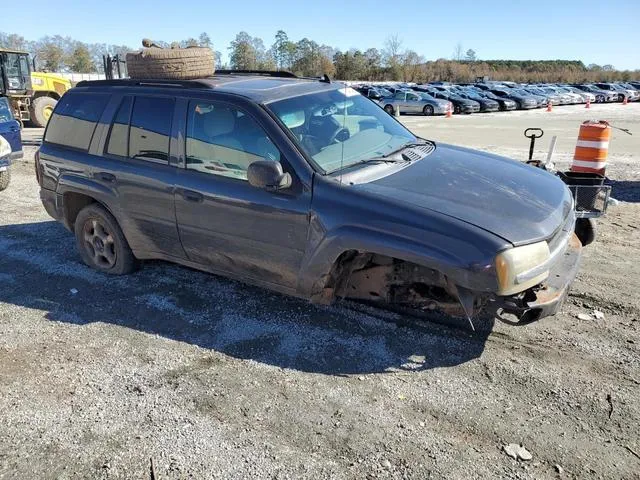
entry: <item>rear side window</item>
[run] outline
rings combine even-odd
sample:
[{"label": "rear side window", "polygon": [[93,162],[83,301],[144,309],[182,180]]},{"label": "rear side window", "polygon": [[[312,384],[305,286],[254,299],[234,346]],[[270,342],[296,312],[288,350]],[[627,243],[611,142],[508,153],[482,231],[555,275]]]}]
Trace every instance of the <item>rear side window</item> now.
[{"label": "rear side window", "polygon": [[159,97],[136,97],[134,102],[133,111],[131,116],[129,140],[129,157],[165,163],[169,157],[169,144],[174,103],[174,99]]},{"label": "rear side window", "polygon": [[128,157],[129,120],[133,101],[132,97],[125,97],[122,101],[117,112],[112,125],[110,129],[109,138],[107,146],[107,153],[113,155],[124,157]]},{"label": "rear side window", "polygon": [[108,94],[69,92],[61,98],[49,122],[46,132],[45,141],[47,142],[87,151],[98,121],[104,110],[110,98]]}]

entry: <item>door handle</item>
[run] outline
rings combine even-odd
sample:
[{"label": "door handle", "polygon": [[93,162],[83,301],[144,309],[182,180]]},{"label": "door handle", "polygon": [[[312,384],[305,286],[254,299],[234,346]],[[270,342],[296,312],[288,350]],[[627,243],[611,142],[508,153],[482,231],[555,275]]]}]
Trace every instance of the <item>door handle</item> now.
[{"label": "door handle", "polygon": [[187,201],[198,203],[202,202],[204,197],[201,193],[189,190],[182,190],[181,194],[182,194],[183,198]]},{"label": "door handle", "polygon": [[96,175],[97,178],[103,181],[110,183],[115,183],[116,179],[115,175],[112,174],[107,172],[98,172]]}]

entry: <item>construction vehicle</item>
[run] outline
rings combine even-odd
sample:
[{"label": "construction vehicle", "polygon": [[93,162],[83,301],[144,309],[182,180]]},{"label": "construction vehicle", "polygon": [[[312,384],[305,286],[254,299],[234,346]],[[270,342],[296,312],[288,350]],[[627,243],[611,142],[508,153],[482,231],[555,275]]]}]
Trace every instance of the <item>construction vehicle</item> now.
[{"label": "construction vehicle", "polygon": [[42,72],[32,72],[31,65],[28,52],[14,50],[0,49],[0,96],[5,96],[9,98],[15,116],[21,123],[30,122],[37,127],[44,127],[50,117],[57,102],[65,92],[71,88],[71,82],[63,77],[53,74]]}]

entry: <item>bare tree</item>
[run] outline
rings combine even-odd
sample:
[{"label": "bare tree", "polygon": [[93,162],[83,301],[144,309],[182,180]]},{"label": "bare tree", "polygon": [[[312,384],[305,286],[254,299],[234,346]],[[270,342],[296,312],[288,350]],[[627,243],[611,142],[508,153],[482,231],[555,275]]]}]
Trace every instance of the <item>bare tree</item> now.
[{"label": "bare tree", "polygon": [[457,61],[459,61],[463,59],[463,47],[462,45],[459,41],[456,45],[453,55],[453,59]]}]

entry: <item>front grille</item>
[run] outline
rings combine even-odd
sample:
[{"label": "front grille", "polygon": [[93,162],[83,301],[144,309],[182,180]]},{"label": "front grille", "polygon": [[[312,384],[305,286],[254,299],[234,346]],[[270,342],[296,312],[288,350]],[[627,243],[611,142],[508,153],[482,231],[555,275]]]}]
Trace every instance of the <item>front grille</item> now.
[{"label": "front grille", "polygon": [[435,149],[435,145],[429,142],[428,144],[412,147],[403,151],[403,156],[407,157],[409,160],[413,161],[421,159],[432,153]]}]

